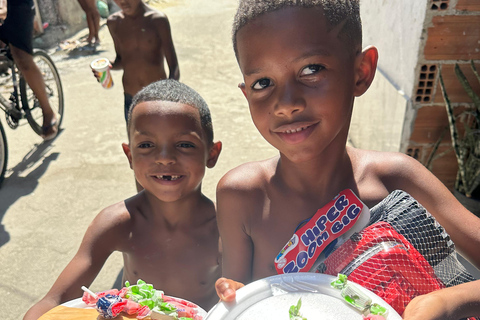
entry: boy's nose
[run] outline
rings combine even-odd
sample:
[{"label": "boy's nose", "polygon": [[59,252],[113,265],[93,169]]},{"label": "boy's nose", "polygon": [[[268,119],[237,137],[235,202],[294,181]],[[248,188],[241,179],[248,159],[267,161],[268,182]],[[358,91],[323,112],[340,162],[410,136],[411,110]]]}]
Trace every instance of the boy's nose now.
[{"label": "boy's nose", "polygon": [[170,149],[172,148],[164,147],[166,148],[162,148],[157,152],[155,161],[157,164],[168,165],[174,164],[176,162],[176,158],[174,152],[175,151]]},{"label": "boy's nose", "polygon": [[278,93],[278,99],[274,111],[277,116],[289,116],[297,112],[302,111],[305,107],[305,100],[301,91],[301,88],[299,88],[294,84],[286,84]]}]

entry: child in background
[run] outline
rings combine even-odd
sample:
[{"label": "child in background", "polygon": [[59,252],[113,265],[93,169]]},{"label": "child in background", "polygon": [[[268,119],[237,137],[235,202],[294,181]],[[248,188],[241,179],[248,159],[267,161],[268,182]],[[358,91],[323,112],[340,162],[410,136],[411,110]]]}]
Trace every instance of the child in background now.
[{"label": "child in background", "polygon": [[[132,101],[132,97],[144,87],[153,82],[168,78],[178,80],[180,76],[179,68],[168,19],[166,15],[148,6],[141,0],[114,0],[121,10],[111,15],[106,22],[114,43],[116,54],[115,61],[111,62],[111,70],[124,70],[122,81],[124,89],[124,114],[127,121],[129,107]],[[165,59],[167,61],[169,73],[167,78],[164,64]],[[94,71],[95,77],[99,77]]]},{"label": "child in background", "polygon": [[99,213],[88,228],[78,251],[59,277],[45,297],[28,311],[24,319],[36,319],[52,308],[69,300],[82,296],[82,285],[89,286],[95,278],[112,252],[119,251],[123,253],[124,263],[123,281],[134,283],[140,278],[169,295],[189,300],[208,310],[218,301],[214,284],[221,274],[219,247],[219,236],[216,221],[215,204],[201,192],[201,185],[205,172],[205,167],[213,168],[221,151],[221,142],[213,142],[213,131],[210,113],[205,101],[192,89],[174,80],[163,80],[147,86],[134,97],[128,120],[128,143],[123,144],[124,151],[139,183],[145,189],[132,197],[106,208]]},{"label": "child in background", "polygon": [[[350,189],[369,207],[375,206],[395,190],[404,190],[427,209],[446,230],[462,254],[476,266],[480,268],[480,219],[465,209],[436,177],[417,161],[403,154],[361,150],[346,146],[354,99],[366,91],[374,79],[378,54],[376,48],[368,47],[362,50],[362,35],[358,0],[277,0],[271,1],[241,0],[234,22],[233,33],[234,50],[245,82],[239,86],[248,102],[253,122],[264,138],[279,151],[279,156],[263,161],[244,164],[228,172],[220,181],[217,190],[217,217],[223,248],[223,277],[215,283],[221,300],[230,301],[234,299],[236,289],[255,280],[277,274],[274,261],[280,251],[289,240],[295,228],[329,202],[342,190]],[[480,281],[473,281],[416,297],[406,308],[403,319],[458,319],[463,317],[480,315]]]}]

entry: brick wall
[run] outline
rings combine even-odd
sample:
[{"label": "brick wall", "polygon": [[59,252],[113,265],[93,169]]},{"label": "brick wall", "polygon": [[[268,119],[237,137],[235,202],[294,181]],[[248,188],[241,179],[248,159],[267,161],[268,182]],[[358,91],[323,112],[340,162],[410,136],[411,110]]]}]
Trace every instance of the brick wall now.
[{"label": "brick wall", "polygon": [[459,113],[463,110],[474,107],[472,101],[463,89],[454,72],[454,64],[458,63],[475,91],[480,94],[480,86],[470,67],[470,60],[474,60],[476,67],[480,72],[480,0],[429,0],[429,7],[425,21],[423,47],[416,74],[416,84],[413,96],[414,108],[418,111],[414,122],[407,153],[426,164],[432,154],[433,147],[444,132],[445,134],[436,153],[438,157],[432,163],[430,168],[435,175],[452,190],[453,188],[457,171],[457,164],[455,155],[451,146],[451,140],[449,130],[443,131],[449,125],[439,81],[439,70],[441,70],[447,92],[454,107],[455,113]]}]

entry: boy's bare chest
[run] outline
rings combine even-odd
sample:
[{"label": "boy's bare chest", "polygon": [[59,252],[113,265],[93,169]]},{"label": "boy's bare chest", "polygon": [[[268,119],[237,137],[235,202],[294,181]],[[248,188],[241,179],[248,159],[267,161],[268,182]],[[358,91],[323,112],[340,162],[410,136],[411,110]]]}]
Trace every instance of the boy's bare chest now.
[{"label": "boy's bare chest", "polygon": [[184,298],[199,303],[205,298],[206,291],[214,286],[214,282],[221,274],[219,263],[220,259],[218,247],[218,235],[212,233],[194,234],[189,235],[180,233],[174,234],[149,232],[148,234],[133,234],[124,253],[124,279],[132,282],[140,278],[152,283],[156,287],[170,295]]},{"label": "boy's bare chest", "polygon": [[[140,23],[136,24],[125,24],[119,25],[116,31],[115,41],[118,49],[122,53],[128,52],[132,52],[136,51],[138,55],[142,55],[142,51],[141,53],[140,50],[152,50],[161,48],[162,44],[162,40],[158,32],[146,23]],[[159,52],[154,52],[157,54]]]},{"label": "boy's bare chest", "polygon": [[250,226],[250,233],[254,246],[254,259],[253,274],[254,278],[262,278],[276,274],[274,263],[274,259],[296,231],[297,227],[301,226],[304,221],[312,217],[321,206],[315,203],[306,203],[294,197],[287,197],[276,199],[271,199],[264,204],[263,209],[258,210],[253,216]]}]

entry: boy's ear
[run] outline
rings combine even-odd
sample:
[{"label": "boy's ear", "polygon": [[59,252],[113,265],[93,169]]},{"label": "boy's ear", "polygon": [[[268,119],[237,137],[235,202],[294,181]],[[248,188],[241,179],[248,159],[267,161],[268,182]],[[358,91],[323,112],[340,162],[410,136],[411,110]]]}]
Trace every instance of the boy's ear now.
[{"label": "boy's ear", "polygon": [[355,67],[355,89],[354,93],[356,97],[360,96],[365,93],[370,86],[373,81],[375,74],[377,65],[378,57],[378,52],[376,48],[372,46],[369,46],[362,51],[356,58]]},{"label": "boy's ear", "polygon": [[239,83],[238,86],[241,90],[242,92],[246,99],[247,97],[245,83]]},{"label": "boy's ear", "polygon": [[131,170],[132,168],[133,170],[132,165],[132,159],[131,150],[129,146],[130,145],[126,143],[122,143],[122,147],[124,152],[128,159]]},{"label": "boy's ear", "polygon": [[216,141],[210,149],[208,157],[206,166],[208,167],[206,168],[213,168],[215,165],[221,152],[222,148],[222,144],[219,140],[217,143]]}]

